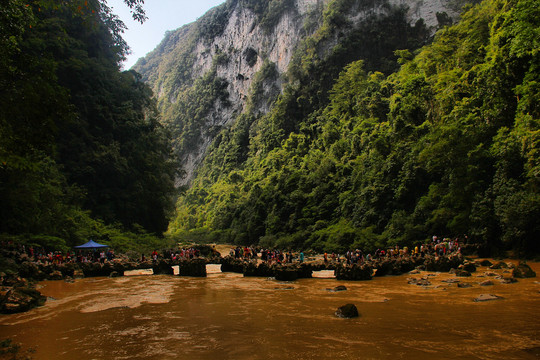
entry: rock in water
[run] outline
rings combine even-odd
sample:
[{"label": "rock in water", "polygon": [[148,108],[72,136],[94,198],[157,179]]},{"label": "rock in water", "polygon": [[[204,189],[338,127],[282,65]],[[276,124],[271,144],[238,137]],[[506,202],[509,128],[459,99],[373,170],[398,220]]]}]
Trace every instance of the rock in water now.
[{"label": "rock in water", "polygon": [[443,282],[452,284],[453,283],[459,283],[460,281],[459,279],[455,278],[449,278],[451,279],[441,280]]},{"label": "rock in water", "polygon": [[458,269],[457,271],[456,269],[455,275],[459,277],[470,277],[471,275],[471,273],[467,271],[462,269]]},{"label": "rock in water", "polygon": [[173,275],[174,271],[170,263],[170,261],[163,260],[159,260],[153,264],[153,274],[156,275],[162,275],[160,274],[169,275]]},{"label": "rock in water", "polygon": [[512,276],[515,278],[531,278],[536,277],[536,273],[525,263],[524,262],[520,262],[517,268],[513,269],[512,272]]},{"label": "rock in water", "polygon": [[490,265],[490,269],[507,269],[508,267],[508,266],[505,262],[501,261],[497,263],[491,266]]},{"label": "rock in water", "polygon": [[472,262],[466,262],[468,263],[464,263],[462,269],[470,273],[475,272],[477,271],[475,264]]},{"label": "rock in water", "polygon": [[62,280],[63,278],[62,273],[60,271],[56,270],[53,271],[46,277],[50,280]]},{"label": "rock in water", "polygon": [[421,286],[429,286],[431,285],[430,281],[426,278],[419,278],[421,279],[413,278],[408,278],[408,284],[416,285]]},{"label": "rock in water", "polygon": [[221,270],[222,272],[226,272],[243,273],[244,269],[244,264],[243,260],[235,258],[231,256],[227,256],[221,260]]},{"label": "rock in water", "polygon": [[29,286],[26,287],[18,287],[12,288],[6,291],[0,291],[0,313],[8,314],[24,312],[41,305],[42,306],[45,302],[47,298],[38,291]]},{"label": "rock in water", "polygon": [[351,265],[339,265],[335,267],[334,273],[337,280],[371,280],[372,278],[373,269],[367,265],[353,264]]},{"label": "rock in water", "polygon": [[188,259],[180,262],[179,267],[179,274],[180,276],[203,277],[207,277],[206,266],[206,261],[203,259]]},{"label": "rock in water", "polygon": [[354,304],[347,304],[345,305],[340,307],[336,310],[335,314],[337,317],[344,318],[352,318],[359,317],[359,314],[357,308]]},{"label": "rock in water", "polygon": [[488,267],[493,265],[489,260],[485,259],[486,260],[483,260],[480,262],[480,266],[483,266]]},{"label": "rock in water", "polygon": [[346,286],[341,285],[339,286],[338,286],[332,289],[328,288],[326,290],[333,292],[345,291],[347,290]]},{"label": "rock in water", "polygon": [[499,300],[504,298],[496,295],[488,294],[482,294],[473,300],[476,302],[484,302],[486,301]]},{"label": "rock in water", "polygon": [[254,260],[253,262],[252,262],[248,262],[244,265],[243,269],[243,273],[244,277],[257,276],[263,276],[267,277],[272,275],[270,274],[260,275],[259,268]]},{"label": "rock in water", "polygon": [[275,279],[279,281],[294,281],[298,279],[298,273],[293,269],[285,267],[280,267],[275,269]]},{"label": "rock in water", "polygon": [[493,281],[489,280],[486,280],[482,282],[478,285],[483,286],[490,286],[494,285]]}]

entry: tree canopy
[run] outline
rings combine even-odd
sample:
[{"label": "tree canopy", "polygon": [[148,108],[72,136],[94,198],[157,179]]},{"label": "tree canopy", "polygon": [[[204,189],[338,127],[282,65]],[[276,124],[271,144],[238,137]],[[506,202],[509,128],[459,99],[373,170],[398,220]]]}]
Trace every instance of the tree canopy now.
[{"label": "tree canopy", "polygon": [[[140,75],[132,71],[120,72],[119,64],[129,50],[121,35],[125,26],[102,1],[33,1],[11,0],[0,4],[0,74],[0,219],[0,233],[11,235],[25,234],[29,237],[56,237],[71,245],[78,243],[107,226],[127,231],[144,231],[159,234],[166,230],[174,193],[174,181],[177,165],[171,153],[168,132],[161,126],[151,91],[141,80]],[[141,21],[145,19],[142,0],[126,0],[136,19]]]}]

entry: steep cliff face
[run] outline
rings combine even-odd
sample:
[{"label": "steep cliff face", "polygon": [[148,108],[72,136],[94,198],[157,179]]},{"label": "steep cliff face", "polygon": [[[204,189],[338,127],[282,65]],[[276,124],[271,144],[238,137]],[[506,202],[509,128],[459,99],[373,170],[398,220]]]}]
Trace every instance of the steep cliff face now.
[{"label": "steep cliff face", "polygon": [[[255,2],[246,0],[230,0],[212,10],[196,22],[169,33],[155,50],[136,64],[135,68],[151,86],[158,97],[158,105],[163,117],[163,121],[173,132],[176,148],[182,161],[185,175],[178,184],[187,184],[193,177],[209,146],[221,130],[232,125],[238,115],[247,111],[258,116],[269,111],[273,101],[283,89],[286,73],[294,56],[300,57],[305,54],[296,54],[299,44],[311,37],[324,37],[317,56],[322,57],[351,32],[370,18],[386,14],[397,8],[406,9],[407,21],[413,24],[422,19],[431,33],[436,29],[441,18],[454,18],[458,16],[455,0],[383,0],[361,1],[309,0],[276,0]],[[333,11],[339,13],[333,17],[337,31],[323,35],[319,34],[324,24],[323,17]],[[273,76],[256,76],[264,72]]]}]

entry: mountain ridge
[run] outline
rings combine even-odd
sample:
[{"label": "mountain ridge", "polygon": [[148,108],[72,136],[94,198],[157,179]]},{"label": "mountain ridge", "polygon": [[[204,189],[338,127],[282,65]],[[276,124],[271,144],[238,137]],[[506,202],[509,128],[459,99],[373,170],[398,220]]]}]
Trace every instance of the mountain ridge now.
[{"label": "mountain ridge", "polygon": [[[437,13],[445,14],[450,18],[457,18],[455,2],[440,0],[426,4],[420,0],[371,1],[366,4],[360,1],[300,0],[275,1],[262,2],[268,4],[266,12],[258,16],[249,5],[250,1],[229,1],[212,9],[197,21],[168,33],[158,47],[146,57],[138,61],[134,68],[152,88],[158,99],[158,104],[165,123],[177,128],[183,123],[182,114],[171,114],[170,110],[179,99],[179,94],[192,84],[200,76],[215,70],[215,76],[226,83],[225,95],[214,99],[212,104],[208,104],[203,115],[197,130],[198,139],[189,146],[180,147],[179,153],[186,176],[178,181],[182,185],[188,184],[203,160],[208,148],[215,138],[218,129],[231,125],[239,114],[245,111],[255,75],[267,64],[275,66],[274,82],[263,85],[263,96],[274,100],[283,90],[284,78],[298,45],[321,28],[321,16],[335,9],[340,9],[335,18],[343,23],[338,26],[340,30],[326,41],[327,52],[339,42],[340,32],[350,31],[370,17],[388,13],[391,8],[404,7],[410,24],[423,19],[432,35],[438,24]],[[269,107],[268,102],[251,110],[257,113],[268,113]],[[181,131],[173,131],[173,137],[182,137],[189,132],[182,126]],[[273,16],[268,16],[273,4],[282,4]],[[260,18],[273,20],[270,25],[262,23]],[[221,29],[216,30],[215,21],[220,21]],[[171,70],[182,68],[178,73]]]}]

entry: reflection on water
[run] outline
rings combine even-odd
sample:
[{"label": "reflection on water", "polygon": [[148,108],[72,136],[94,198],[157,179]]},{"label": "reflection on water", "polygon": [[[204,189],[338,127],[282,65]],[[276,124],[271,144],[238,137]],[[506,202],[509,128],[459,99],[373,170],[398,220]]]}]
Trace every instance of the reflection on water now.
[{"label": "reflection on water", "polygon": [[[299,359],[537,359],[540,352],[540,284],[538,279],[521,279],[517,284],[502,284],[496,279],[493,286],[483,287],[478,284],[487,279],[482,268],[470,278],[460,278],[461,282],[472,283],[472,288],[462,288],[441,281],[454,276],[449,274],[430,274],[431,286],[426,288],[407,284],[407,276],[386,277],[364,282],[337,281],[327,272],[317,273],[318,278],[300,280],[288,283],[266,278],[244,278],[241,274],[221,273],[218,265],[210,265],[207,278],[190,278],[174,276],[146,276],[144,271],[119,278],[99,278],[78,280],[74,283],[59,281],[43,282],[40,290],[52,299],[43,307],[24,314],[0,316],[0,338],[10,337],[15,341],[36,349],[35,359],[272,359],[293,357]],[[336,308],[347,303],[356,304],[362,316],[356,319],[340,319],[333,316]],[[480,294],[494,294],[502,296],[503,300],[481,303],[472,300]],[[327,291],[339,285],[345,285],[348,290],[339,292]],[[540,274],[540,266],[533,264],[534,270]],[[424,273],[412,276],[428,276]]]}]

